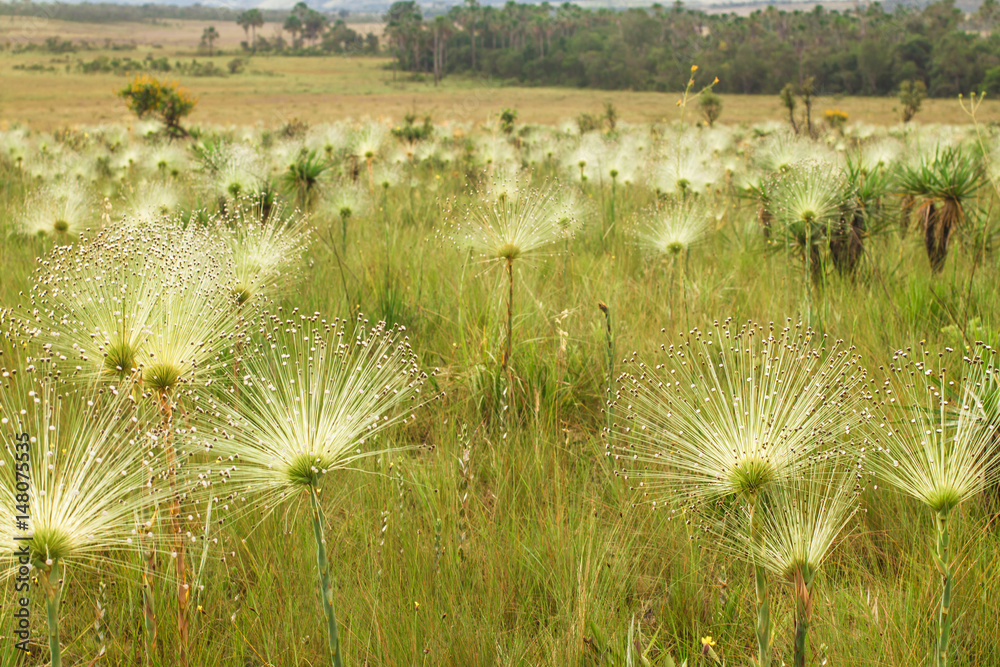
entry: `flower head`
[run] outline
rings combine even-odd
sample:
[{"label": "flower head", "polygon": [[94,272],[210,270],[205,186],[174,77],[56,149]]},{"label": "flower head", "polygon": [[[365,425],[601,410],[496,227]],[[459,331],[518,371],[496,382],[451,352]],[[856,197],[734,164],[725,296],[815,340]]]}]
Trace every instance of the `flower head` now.
[{"label": "flower head", "polygon": [[628,362],[634,370],[623,375],[616,402],[626,419],[607,451],[621,466],[619,471],[644,495],[659,504],[675,493],[687,501],[703,501],[734,493],[749,498],[809,467],[814,462],[840,452],[857,416],[853,389],[865,376],[857,356],[840,342],[827,340],[801,325],[780,328],[749,323],[738,327],[727,320],[704,332],[695,329],[675,343],[661,347],[663,360],[651,367],[634,357]]},{"label": "flower head", "polygon": [[277,501],[297,489],[318,485],[322,477],[331,471],[352,467],[358,460],[383,453],[387,447],[378,440],[391,426],[409,421],[419,401],[426,376],[419,368],[403,327],[393,328],[382,322],[371,325],[361,315],[355,323],[296,314],[286,319],[273,316],[262,319],[260,329],[266,336],[257,354],[248,354],[242,371],[241,406],[220,406],[229,421],[225,435],[212,436],[204,445],[220,456],[220,478],[264,495],[264,502]]}]

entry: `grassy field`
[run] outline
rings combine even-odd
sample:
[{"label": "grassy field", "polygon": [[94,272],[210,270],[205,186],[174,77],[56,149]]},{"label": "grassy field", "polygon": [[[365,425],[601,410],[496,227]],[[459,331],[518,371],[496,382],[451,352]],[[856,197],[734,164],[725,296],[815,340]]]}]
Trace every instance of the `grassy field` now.
[{"label": "grassy field", "polygon": [[[605,102],[614,103],[623,122],[641,123],[675,118],[677,94],[506,86],[502,81],[449,77],[437,88],[432,83],[395,80],[387,59],[261,57],[250,60],[246,73],[222,78],[173,77],[200,98],[191,121],[197,124],[279,126],[294,117],[310,123],[369,118],[401,119],[406,112],[430,113],[437,122],[482,123],[505,107],[517,109],[522,122],[552,124],[574,119],[579,113],[601,113]],[[129,121],[127,110],[113,94],[126,83],[126,77],[107,74],[84,74],[64,71],[79,58],[90,60],[101,52],[87,52],[68,57],[0,54],[0,119],[8,123],[23,123],[41,130]],[[898,122],[895,99],[846,97],[818,99],[815,107],[819,117],[827,107],[846,111],[851,121],[885,126]],[[784,118],[777,96],[723,95],[722,124],[753,123]],[[955,100],[927,100],[917,119],[929,123],[962,123],[968,120]],[[37,64],[56,67],[55,73],[13,70],[18,64]],[[986,100],[982,110],[985,121],[998,116],[1000,101]],[[224,68],[233,55],[197,58]],[[106,55],[144,57],[144,51],[132,53],[113,52]]]},{"label": "grassy field", "polygon": [[[986,343],[1000,348],[999,135],[989,126],[851,127],[810,138],[751,123],[781,118],[775,98],[724,97],[723,127],[646,123],[676,117],[673,95],[517,88],[451,78],[441,87],[393,80],[382,59],[254,58],[246,75],[181,81],[202,98],[190,121],[208,126],[198,140],[174,140],[136,125],[113,94],[125,77],[66,73],[65,66],[99,51],[59,57],[1,52],[0,58],[0,325],[22,323],[0,336],[0,410],[11,420],[37,399],[19,383],[36,377],[83,412],[85,390],[126,386],[128,446],[146,483],[122,492],[121,502],[135,502],[172,475],[167,442],[180,445],[184,511],[172,515],[174,493],[108,525],[73,493],[32,497],[32,509],[67,498],[67,513],[32,514],[86,547],[96,532],[76,527],[90,517],[117,540],[71,553],[56,591],[64,665],[179,665],[177,522],[188,549],[190,667],[314,667],[331,664],[311,501],[322,519],[346,664],[376,666],[714,667],[756,665],[760,575],[770,593],[771,665],[791,665],[804,606],[811,612],[805,665],[934,666],[940,604],[948,601],[950,667],[994,667],[1000,663],[1000,506],[996,465],[970,475],[968,498],[933,510],[874,472],[885,433],[874,415],[890,369],[907,359],[959,368]],[[703,422],[693,429],[723,453],[676,474],[682,433],[648,430],[658,446],[656,459],[633,463],[642,429],[630,373],[661,372],[668,388],[681,362],[663,352],[728,318],[793,330],[794,364],[808,369],[841,339],[859,359],[865,382],[832,398],[849,404],[818,427],[800,405],[827,398],[813,383],[746,421],[787,426],[753,442],[769,466],[789,433],[812,455],[793,471],[807,478],[828,459],[849,463],[850,521],[831,540],[803,606],[803,585],[785,572],[757,573],[746,548],[756,526],[735,491],[706,501],[699,488],[740,477],[729,458],[745,443],[736,431]],[[285,473],[286,461],[222,456],[225,437],[250,427],[218,417],[266,409],[249,401],[248,361],[278,356],[269,345],[273,323],[264,312],[295,322],[308,314],[400,323],[420,369],[431,373],[411,420],[349,446],[392,449],[320,477],[315,501],[301,484],[281,498],[269,487],[243,485],[241,471]],[[109,370],[110,346],[81,358],[99,336],[74,321],[105,307],[112,329],[129,321],[118,309],[149,304],[141,347],[190,325],[201,296],[232,310],[226,326],[179,346],[181,357],[218,345],[200,373],[166,391],[148,368],[126,377]],[[35,559],[28,656],[12,649],[14,541],[0,525],[0,666],[50,666],[46,596],[38,581],[53,559]],[[239,254],[254,242],[234,235],[261,222],[258,212],[236,218],[242,197],[277,203],[274,234],[303,233],[307,248]],[[470,243],[483,210],[552,197],[556,203],[525,214],[524,232],[487,248]],[[628,125],[587,134],[541,125],[600,110],[612,100]],[[14,524],[13,450],[7,421],[0,432],[0,519]],[[434,115],[432,133],[408,145],[372,118],[397,118],[410,109]],[[247,302],[237,257],[280,267],[275,289]],[[821,100],[863,123],[892,125],[891,100]],[[35,449],[41,477],[67,475],[59,438],[71,439],[70,416],[52,423],[54,447]],[[709,412],[709,396],[677,380],[677,414],[660,406],[663,422]],[[973,184],[949,189],[934,182],[907,200],[903,176],[919,166]],[[955,211],[957,190],[962,191],[943,265],[932,271],[933,225]],[[966,121],[956,100],[932,100],[917,118],[929,123]],[[832,259],[845,223],[861,244],[849,269]],[[214,283],[180,308],[160,295],[203,279]],[[516,129],[506,137],[494,123],[475,127],[505,106],[519,109]],[[996,428],[1000,392],[982,396],[980,428]],[[95,301],[79,294],[141,277],[149,291],[110,290]],[[1000,449],[995,430],[984,435],[965,465]],[[897,427],[930,414],[900,398]],[[147,663],[149,609],[156,620],[159,648]],[[942,410],[939,428],[953,441],[958,413]],[[659,249],[644,235],[673,219],[685,224],[664,230]],[[301,394],[274,421],[283,424],[304,408]],[[672,486],[638,486],[658,474],[673,474]],[[723,401],[742,428],[745,403]],[[99,229],[118,234],[116,244],[94,241]],[[56,72],[14,70],[31,63],[55,66]],[[999,108],[986,102],[979,120],[991,121]],[[326,444],[278,436],[297,448]],[[735,373],[719,397],[744,385]],[[118,477],[95,467],[87,480]],[[941,513],[949,517],[942,560]],[[276,131],[294,117],[310,124]],[[90,258],[70,271],[59,262]],[[609,384],[618,395],[609,419]],[[753,372],[770,375],[771,357]]]},{"label": "grassy field", "polygon": [[[400,118],[408,112],[429,113],[439,122],[481,123],[505,108],[517,109],[523,122],[555,124],[587,112],[600,112],[605,102],[613,102],[624,122],[656,122],[676,117],[676,93],[631,92],[511,86],[500,80],[447,77],[440,86],[393,77],[389,59],[256,57],[249,62],[246,73],[222,78],[176,77],[200,99],[192,121],[200,124],[277,126],[294,117],[312,124],[352,118]],[[143,58],[148,55],[176,60],[210,60],[221,69],[239,53],[239,44],[246,36],[235,23],[212,22],[222,36],[218,46],[227,53],[210,59],[198,53],[201,33],[207,22],[171,21],[159,23],[94,25],[17,17],[0,19],[0,42],[40,42],[51,36],[103,45],[105,39],[135,45],[135,51],[84,51],[64,56],[0,53],[0,122],[23,123],[40,130],[128,121],[126,110],[113,93],[124,85],[125,77],[106,74],[83,74],[76,71],[77,60],[91,61],[98,56]],[[843,97],[819,98],[815,102],[816,117],[821,120],[824,110],[836,108],[848,113],[850,121],[886,126],[898,122],[895,99]],[[777,96],[723,95],[722,123],[735,124],[784,119]],[[962,123],[968,120],[954,100],[927,100],[916,120],[926,123]],[[981,110],[986,122],[1000,115],[1000,101],[988,100]],[[360,32],[381,32],[379,24],[353,25]],[[16,66],[54,67],[54,72],[15,70]],[[269,37],[278,27],[268,24],[259,33]]]},{"label": "grassy field", "polygon": [[[393,182],[350,219],[342,248],[339,191],[352,188],[350,158],[321,179],[309,224],[315,240],[278,302],[287,310],[349,316],[353,312],[404,323],[422,367],[439,369],[432,387],[446,395],[389,440],[411,448],[326,480],[323,496],[341,631],[350,665],[575,665],[618,667],[638,663],[640,652],[655,666],[708,664],[701,638],[711,636],[726,665],[745,665],[755,650],[752,568],[668,511],[654,511],[613,474],[614,463],[604,456],[602,396],[607,374],[607,325],[597,303],[609,304],[616,357],[654,358],[659,345],[724,318],[780,323],[808,316],[821,335],[848,340],[872,370],[888,363],[896,349],[912,345],[963,350],[966,339],[997,339],[997,254],[978,255],[977,227],[963,228],[941,274],[930,273],[920,232],[900,233],[897,198],[887,201],[854,279],[829,273],[807,309],[801,261],[763,240],[756,222],[756,206],[727,187],[700,194],[721,212],[705,241],[692,249],[679,275],[677,261],[651,259],[628,230],[657,199],[650,185],[571,184],[577,166],[543,158],[528,173],[536,186],[559,179],[582,197],[587,222],[562,254],[519,263],[516,273],[512,404],[500,365],[506,288],[501,268],[483,264],[450,241],[446,223],[462,223],[468,181],[483,183],[483,158],[432,158],[399,167]],[[201,504],[192,528],[198,542],[192,562],[203,582],[191,620],[190,664],[239,667],[328,665],[306,499],[295,496],[271,512],[252,511],[204,532]],[[824,566],[816,587],[808,664],[927,665],[942,582],[935,565],[932,514],[885,485],[864,490],[859,514]],[[62,614],[64,650],[68,664],[87,664],[105,650],[97,664],[129,666],[143,663],[142,605],[135,552],[102,554],[98,566],[69,569]],[[1000,662],[996,506],[988,493],[965,502],[953,521],[955,618],[951,665],[989,667]],[[62,161],[79,150],[84,163],[101,159],[103,136],[98,130],[80,144],[32,157],[50,143],[40,136],[20,166],[0,167],[0,262],[4,267],[0,305],[26,307],[37,259],[55,251],[51,239],[13,234],[25,217],[24,199],[60,173]],[[134,207],[148,189],[162,185],[177,197],[174,207],[189,221],[216,207],[217,177],[174,154],[180,170],[172,176],[154,163],[162,144],[133,137],[110,153],[113,172],[86,186],[102,194],[82,224],[109,225]],[[793,588],[773,581],[774,664],[790,664],[794,609]],[[174,664],[177,631],[172,619],[173,571],[165,555],[156,582],[163,664]],[[35,606],[31,666],[46,664],[44,616]],[[395,154],[391,138],[374,150],[377,170]],[[725,146],[726,129],[696,138]],[[304,139],[258,149],[271,157]],[[986,209],[994,198],[986,186],[975,202]],[[509,165],[531,154],[510,146]],[[629,145],[625,135],[601,140],[612,146]],[[223,133],[218,139],[234,146],[245,140]],[[449,139],[437,138],[440,155],[452,149]],[[127,164],[113,161],[118,150],[133,156]],[[826,156],[821,143],[800,146]],[[7,348],[6,364],[23,350]]]}]

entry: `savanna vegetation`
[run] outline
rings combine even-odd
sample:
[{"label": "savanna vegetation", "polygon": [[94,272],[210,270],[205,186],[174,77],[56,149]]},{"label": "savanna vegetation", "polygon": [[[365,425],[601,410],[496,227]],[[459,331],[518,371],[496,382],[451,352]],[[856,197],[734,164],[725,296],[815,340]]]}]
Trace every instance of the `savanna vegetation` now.
[{"label": "savanna vegetation", "polygon": [[451,72],[480,72],[519,84],[581,86],[609,89],[677,91],[685,85],[688,67],[695,61],[720,77],[719,92],[776,94],[789,82],[798,85],[811,76],[819,94],[891,95],[905,82],[922,81],[931,96],[952,96],[972,90],[1000,91],[1000,36],[993,34],[1000,14],[996,0],[985,0],[974,14],[966,15],[950,0],[929,3],[919,9],[899,3],[889,12],[879,2],[869,3],[863,10],[829,11],[818,5],[811,11],[784,11],[773,5],[744,17],[733,13],[710,14],[675,3],[669,7],[588,10],[569,3],[558,5],[509,2],[500,7],[469,0],[441,15],[426,17],[414,0],[395,2],[385,16],[387,42],[402,70],[443,76]]},{"label": "savanna vegetation", "polygon": [[[802,87],[788,91],[788,119],[728,126],[712,87],[697,91],[688,67],[685,91],[669,122],[628,123],[611,103],[563,125],[530,124],[510,105],[486,123],[441,122],[416,111],[391,122],[284,123],[270,127],[198,125],[189,93],[143,75],[119,90],[137,121],[47,133],[16,126],[0,132],[0,559],[0,661],[5,665],[657,665],[995,665],[998,661],[1000,410],[998,292],[998,135],[984,124],[871,126],[804,113]],[[30,617],[22,636],[15,613],[23,598]],[[14,590],[19,576],[31,580],[28,596]],[[965,99],[968,121],[982,111]]]}]

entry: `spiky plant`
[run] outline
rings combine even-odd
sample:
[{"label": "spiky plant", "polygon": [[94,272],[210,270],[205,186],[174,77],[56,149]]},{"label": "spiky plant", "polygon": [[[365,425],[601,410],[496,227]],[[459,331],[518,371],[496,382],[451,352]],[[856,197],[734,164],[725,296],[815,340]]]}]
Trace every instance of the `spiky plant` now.
[{"label": "spiky plant", "polygon": [[267,169],[260,158],[253,149],[242,145],[231,145],[217,149],[218,154],[210,153],[208,158],[209,170],[212,179],[211,184],[223,209],[232,200],[253,195],[263,189],[266,183]]},{"label": "spiky plant", "polygon": [[671,146],[654,165],[653,182],[658,192],[665,194],[672,194],[683,198],[693,194],[704,194],[721,180],[722,174],[712,159],[707,159],[699,146],[682,145]]},{"label": "spiky plant", "polygon": [[547,249],[573,233],[574,224],[568,222],[553,186],[537,189],[522,184],[511,192],[506,190],[494,197],[488,192],[472,193],[473,204],[465,210],[462,221],[453,229],[455,239],[459,244],[467,247],[489,264],[502,264],[505,269],[508,284],[506,333],[502,364],[503,370],[509,374],[512,345],[514,282],[514,262],[539,256]]},{"label": "spiky plant", "polygon": [[382,322],[372,325],[360,315],[355,323],[299,315],[289,319],[263,318],[260,329],[266,334],[258,354],[247,357],[240,406],[222,407],[232,424],[230,438],[213,439],[206,444],[221,457],[220,477],[235,488],[233,495],[254,495],[254,511],[263,513],[300,495],[307,495],[310,503],[320,582],[320,597],[327,622],[329,653],[335,667],[343,665],[342,648],[337,625],[331,567],[327,550],[320,495],[326,474],[355,467],[361,460],[385,454],[392,448],[382,440],[389,429],[412,419],[412,410],[421,403],[421,392],[426,376],[419,368],[403,327],[393,328]]},{"label": "spiky plant", "polygon": [[676,287],[670,286],[671,301],[674,295],[679,295],[682,304],[686,304],[686,287],[685,276],[688,263],[690,248],[703,241],[712,228],[714,220],[713,214],[702,199],[686,198],[666,204],[647,213],[645,223],[640,226],[636,235],[640,247],[650,255],[668,265],[671,283],[677,282]]},{"label": "spiky plant", "polygon": [[830,254],[833,265],[841,274],[850,275],[854,273],[863,254],[865,239],[874,231],[881,216],[883,198],[888,194],[890,182],[890,172],[882,163],[866,164],[862,155],[848,159],[845,171],[847,197],[839,220],[831,229],[829,241]]},{"label": "spiky plant", "polygon": [[744,554],[748,547],[756,550],[754,557],[770,572],[792,588],[795,602],[793,660],[794,667],[804,667],[806,663],[806,643],[812,616],[814,583],[823,563],[837,539],[845,530],[857,510],[858,474],[848,460],[833,464],[828,460],[813,465],[803,474],[774,485],[761,505],[760,528],[763,538],[756,546],[746,541],[744,533],[739,534],[735,544]]},{"label": "spiky plant", "polygon": [[309,234],[305,219],[301,214],[294,212],[287,215],[280,206],[270,207],[266,212],[259,202],[245,199],[237,205],[229,216],[217,221],[216,231],[228,249],[235,278],[233,286],[237,304],[241,307],[260,296],[273,297],[281,291],[290,275],[290,270],[297,266],[308,246]]},{"label": "spiky plant", "polygon": [[357,131],[352,139],[351,155],[356,159],[363,159],[367,165],[369,188],[369,194],[374,195],[374,174],[373,167],[376,160],[384,150],[386,141],[389,136],[389,129],[382,122],[368,122]]},{"label": "spiky plant", "polygon": [[745,506],[746,555],[755,572],[757,660],[762,667],[770,665],[772,635],[765,565],[757,555],[768,547],[761,520],[762,504],[774,487],[807,471],[814,461],[836,455],[845,448],[856,409],[853,389],[864,377],[856,355],[839,341],[832,341],[799,324],[780,328],[749,323],[737,326],[727,319],[705,332],[695,329],[674,343],[662,347],[663,359],[650,366],[633,356],[628,363],[633,370],[622,375],[615,410],[626,420],[616,431],[618,445],[609,445],[607,453],[617,461],[618,471],[642,497],[661,507],[674,501],[694,510],[718,498],[732,497]]},{"label": "spiky plant", "polygon": [[155,181],[143,183],[128,198],[125,209],[126,222],[133,221],[154,221],[165,217],[177,212],[179,201],[176,187],[170,184]]},{"label": "spiky plant", "polygon": [[51,666],[61,667],[62,645],[60,634],[60,606],[68,580],[67,569],[95,569],[103,563],[127,564],[121,552],[138,548],[138,535],[150,530],[135,517],[147,515],[163,498],[158,488],[146,484],[155,473],[148,462],[156,456],[144,431],[133,424],[134,404],[112,385],[92,391],[61,393],[53,386],[21,373],[20,380],[4,379],[0,399],[0,517],[8,527],[21,526],[19,535],[7,530],[0,537],[0,579],[12,576],[21,562],[31,563],[45,598]]},{"label": "spiky plant", "polygon": [[950,237],[953,230],[962,225],[966,217],[966,209],[984,181],[984,174],[981,162],[974,156],[957,147],[937,148],[932,156],[926,156],[914,165],[903,165],[899,175],[899,190],[904,196],[920,199],[919,214],[924,227],[925,247],[932,270],[936,273],[942,271],[947,256]]},{"label": "spiky plant", "polygon": [[657,210],[650,211],[645,222],[637,231],[637,239],[642,249],[659,258],[675,260],[682,255],[686,255],[692,247],[703,241],[712,228],[714,217],[712,212],[702,201],[682,201],[670,203]]},{"label": "spiky plant", "polygon": [[319,155],[315,150],[307,151],[303,149],[290,163],[283,175],[282,180],[286,190],[295,197],[296,205],[303,211],[308,211],[314,202],[321,187],[323,175],[328,171],[331,165],[328,159]]},{"label": "spiky plant", "polygon": [[89,224],[93,223],[91,207],[87,191],[78,185],[66,183],[62,186],[52,186],[41,189],[29,200],[20,219],[20,232],[27,235],[47,236],[59,242],[66,242],[71,238],[77,237]]},{"label": "spiky plant", "polygon": [[847,188],[838,169],[830,163],[803,162],[777,176],[773,182],[766,186],[768,202],[773,222],[772,231],[777,233],[786,251],[799,256],[803,265],[803,286],[807,322],[812,319],[812,287],[821,287],[825,272],[825,258],[823,252],[841,218],[851,206]]},{"label": "spiky plant", "polygon": [[897,350],[884,375],[869,393],[877,436],[876,451],[868,458],[868,464],[880,479],[922,503],[933,513],[937,533],[935,562],[941,575],[943,588],[938,619],[938,631],[933,663],[936,667],[945,667],[949,661],[949,647],[952,617],[952,581],[956,563],[950,547],[949,522],[955,508],[1000,480],[1000,425],[995,418],[995,400],[1000,383],[994,351],[981,345],[953,371],[941,363],[942,356],[927,354],[922,345],[916,349]]},{"label": "spiky plant", "polygon": [[40,356],[50,355],[64,367],[63,379],[77,377],[88,383],[100,378],[119,381],[135,377],[140,367],[140,354],[148,333],[147,325],[158,301],[162,260],[157,252],[158,226],[136,225],[108,229],[70,249],[54,251],[38,272],[30,292],[31,318],[35,339],[41,346]]},{"label": "spiky plant", "polygon": [[171,528],[176,547],[178,629],[179,633],[178,656],[181,667],[187,664],[190,588],[187,578],[186,549],[181,507],[188,500],[178,479],[179,462],[173,436],[175,429],[175,412],[186,391],[203,387],[210,381],[215,373],[223,371],[229,363],[229,351],[240,337],[232,268],[223,244],[200,229],[190,228],[171,235],[170,266],[161,278],[161,291],[147,325],[147,335],[140,354],[140,371],[144,395],[153,398],[160,411],[168,476],[172,497],[170,512]]},{"label": "spiky plant", "polygon": [[[357,184],[346,182],[341,182],[331,187],[330,191],[319,206],[319,224],[326,228],[321,231],[321,237],[332,249],[339,245],[342,253],[346,252],[346,245],[348,234],[348,224],[351,219],[360,217],[366,213],[371,204],[369,193],[362,187]],[[336,234],[333,221],[339,221],[340,233],[340,244],[335,243]]]}]

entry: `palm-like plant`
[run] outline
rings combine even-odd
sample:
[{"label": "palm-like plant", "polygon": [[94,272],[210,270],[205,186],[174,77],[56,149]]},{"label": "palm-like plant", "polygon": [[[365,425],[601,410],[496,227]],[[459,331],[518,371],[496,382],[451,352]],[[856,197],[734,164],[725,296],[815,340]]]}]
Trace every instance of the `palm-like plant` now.
[{"label": "palm-like plant", "polygon": [[376,444],[389,428],[412,419],[412,411],[421,401],[421,390],[427,375],[421,372],[402,327],[392,328],[381,322],[372,326],[361,315],[352,327],[348,321],[299,316],[293,319],[263,319],[260,328],[266,334],[259,353],[246,358],[240,406],[222,407],[232,423],[232,437],[208,443],[226,467],[220,476],[240,488],[239,494],[254,493],[260,501],[254,508],[272,508],[297,494],[308,494],[316,543],[322,605],[327,620],[330,656],[337,667],[343,663],[320,500],[321,484],[328,473],[354,467],[360,460],[385,453],[389,447]]},{"label": "palm-like plant", "polygon": [[921,200],[919,211],[924,228],[925,246],[932,270],[936,273],[942,271],[947,255],[950,237],[953,230],[962,224],[966,216],[965,210],[983,183],[984,175],[982,164],[975,157],[964,152],[959,147],[937,148],[932,157],[925,157],[914,165],[904,165],[899,174],[899,189],[904,196]]},{"label": "palm-like plant", "polygon": [[830,254],[833,265],[842,274],[854,274],[864,251],[864,241],[871,233],[881,214],[882,202],[889,189],[890,179],[890,171],[880,162],[873,165],[866,165],[862,159],[848,159],[845,171],[847,198],[839,220],[831,229],[829,244]]},{"label": "palm-like plant", "polygon": [[952,584],[955,564],[950,548],[949,521],[953,511],[962,503],[996,483],[1000,477],[1000,427],[997,421],[995,403],[1000,382],[992,350],[979,347],[956,374],[949,373],[945,367],[935,367],[921,348],[897,351],[880,385],[869,394],[878,435],[877,449],[867,462],[879,478],[921,502],[933,512],[937,534],[935,562],[941,574],[943,589],[938,620],[938,635],[933,664],[937,667],[945,667],[949,660]]},{"label": "palm-like plant", "polygon": [[625,428],[617,428],[619,446],[609,446],[608,453],[622,465],[618,473],[633,481],[631,486],[658,506],[675,499],[694,508],[717,498],[733,496],[746,507],[747,556],[754,566],[757,614],[758,664],[767,667],[771,658],[771,629],[765,566],[759,556],[767,547],[761,508],[771,490],[806,472],[815,461],[842,455],[856,411],[853,389],[864,377],[857,356],[849,349],[799,325],[780,328],[750,323],[735,327],[728,319],[704,333],[693,329],[682,341],[662,347],[665,358],[651,367],[634,357],[629,361],[636,371],[624,374],[615,404],[626,419]]},{"label": "palm-like plant", "polygon": [[305,211],[309,210],[316,197],[323,175],[330,167],[330,162],[326,158],[319,155],[316,150],[308,151],[304,150],[289,164],[283,176],[283,182],[287,191],[294,195],[296,203],[300,210]]}]

